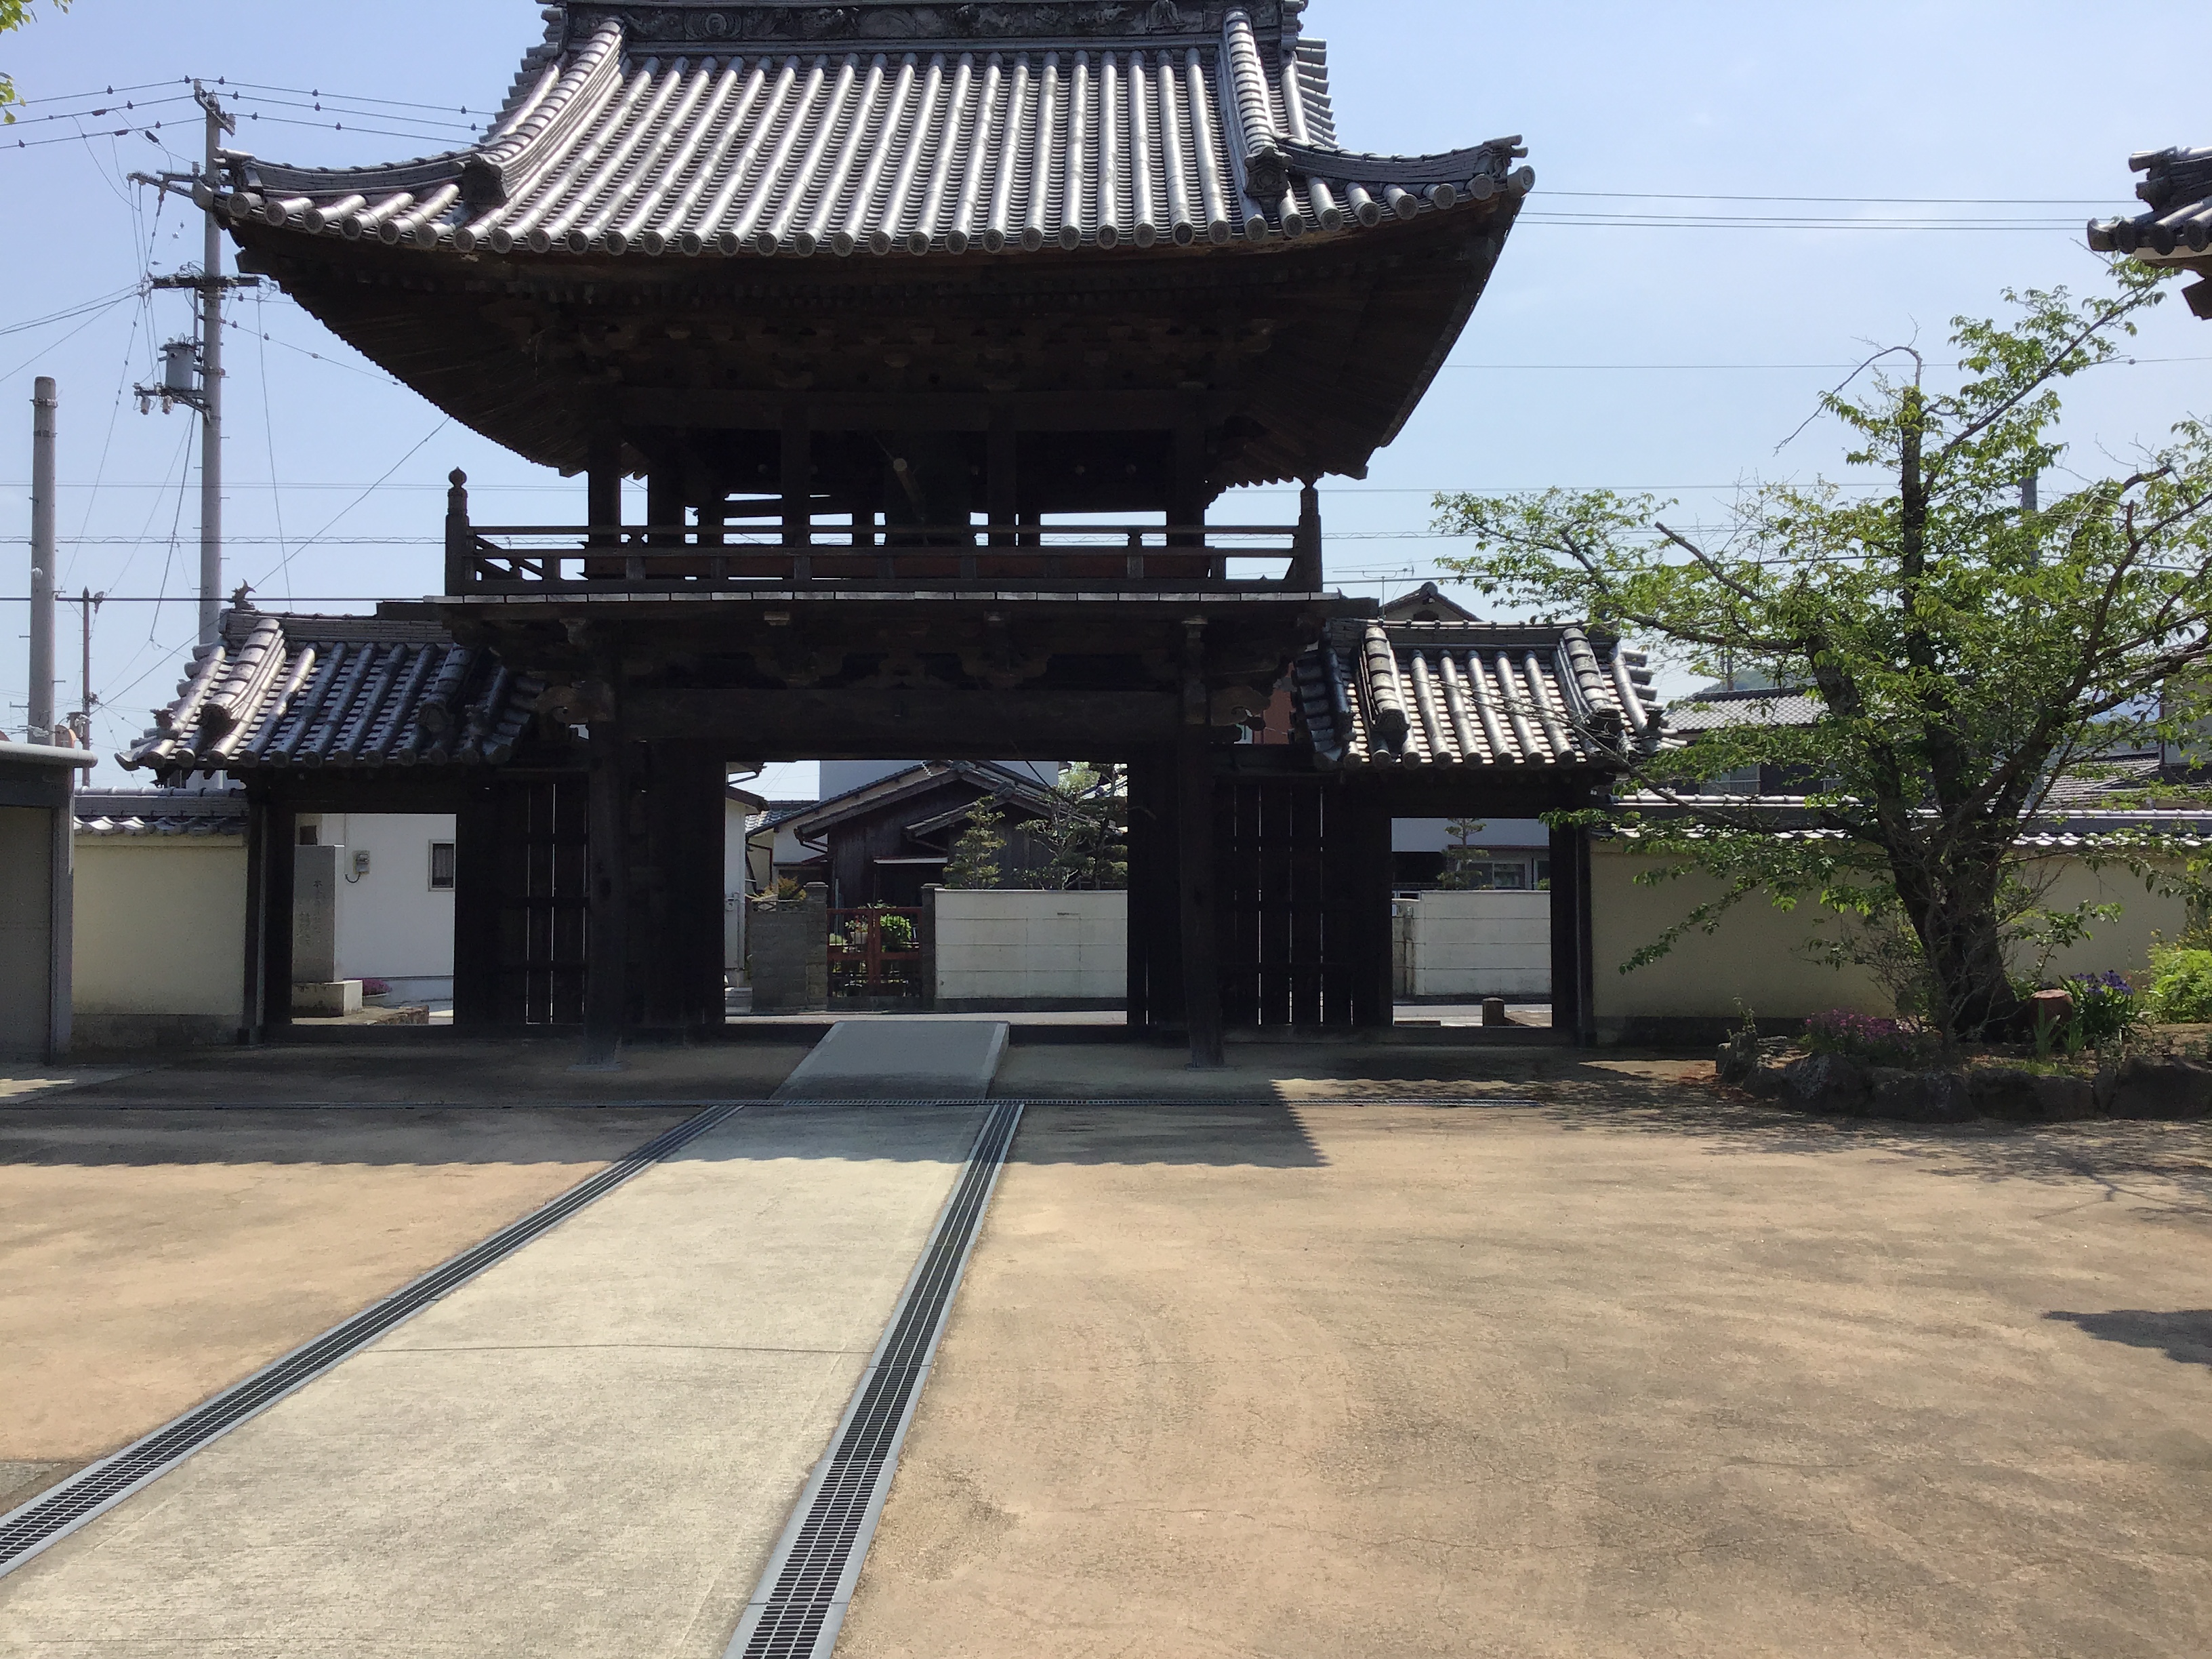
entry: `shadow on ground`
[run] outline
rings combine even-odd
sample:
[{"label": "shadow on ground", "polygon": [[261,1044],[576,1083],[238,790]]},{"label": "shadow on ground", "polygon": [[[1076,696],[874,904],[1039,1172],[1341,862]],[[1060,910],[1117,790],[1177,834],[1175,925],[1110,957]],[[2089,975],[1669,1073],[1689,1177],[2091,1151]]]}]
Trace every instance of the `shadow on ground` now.
[{"label": "shadow on ground", "polygon": [[2051,1312],[2045,1316],[2050,1321],[2073,1324],[2085,1333],[2103,1340],[2159,1351],[2175,1362],[2212,1367],[2212,1309],[2161,1312],[2137,1310],[2119,1310],[2101,1313]]}]

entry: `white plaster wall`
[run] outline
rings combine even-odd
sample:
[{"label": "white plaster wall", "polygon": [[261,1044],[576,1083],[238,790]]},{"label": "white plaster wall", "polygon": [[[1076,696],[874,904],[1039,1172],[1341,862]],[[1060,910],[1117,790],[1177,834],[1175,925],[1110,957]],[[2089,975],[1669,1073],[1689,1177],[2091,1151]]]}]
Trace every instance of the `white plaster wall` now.
[{"label": "white plaster wall", "polygon": [[935,969],[939,999],[969,1001],[994,999],[1117,1000],[1127,996],[1127,893],[939,890],[936,895]]},{"label": "white plaster wall", "polygon": [[724,894],[724,963],[726,974],[742,974],[745,957],[746,889],[749,851],[745,830],[752,808],[747,801],[726,799],[722,884]]},{"label": "white plaster wall", "polygon": [[[1881,1016],[1895,1012],[1890,997],[1869,976],[1854,969],[1834,969],[1808,960],[1803,947],[1819,933],[1820,910],[1809,904],[1784,912],[1753,893],[1729,912],[1714,935],[1692,931],[1658,963],[1623,975],[1620,963],[1721,889],[1717,881],[1697,875],[1654,886],[1638,886],[1633,878],[1654,862],[1598,843],[1592,850],[1595,1013],[1601,1020],[1644,1016],[1731,1017],[1740,1005],[1759,1015],[1787,1019],[1838,1007]],[[2154,937],[2176,938],[2188,924],[2185,908],[2178,899],[2146,891],[2141,880],[2118,868],[2099,872],[2066,858],[2033,866],[2037,878],[2049,878],[2045,908],[2064,910],[2084,900],[2121,906],[2118,920],[2092,924],[2089,939],[2053,958],[2045,971],[2053,976],[2112,969],[2129,975],[2144,972]],[[2037,965],[2016,950],[2014,966],[2027,973]]]},{"label": "white plaster wall", "polygon": [[[325,814],[320,821],[319,842],[341,846],[337,914],[338,973],[341,979],[442,981],[448,995],[453,969],[454,893],[430,890],[430,844],[456,840],[456,820],[449,815]],[[354,854],[365,850],[370,854],[370,871],[357,881],[352,879]],[[436,994],[434,985],[412,988],[416,994]]]},{"label": "white plaster wall", "polygon": [[1547,995],[1551,994],[1551,895],[1543,891],[1431,891],[1415,901],[1400,901],[1407,922],[1407,990],[1415,998],[1447,996]]},{"label": "white plaster wall", "polygon": [[206,1042],[233,1034],[242,1023],[246,854],[241,837],[78,836],[76,843],[73,1011],[81,1034],[90,1046],[187,1037]]}]

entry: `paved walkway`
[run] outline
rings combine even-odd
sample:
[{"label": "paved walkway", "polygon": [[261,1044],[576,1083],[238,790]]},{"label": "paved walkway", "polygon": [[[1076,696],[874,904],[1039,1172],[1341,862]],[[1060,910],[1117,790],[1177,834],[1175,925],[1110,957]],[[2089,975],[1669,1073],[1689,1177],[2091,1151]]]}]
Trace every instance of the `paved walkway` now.
[{"label": "paved walkway", "polygon": [[974,1136],[982,1109],[750,1109],[669,1164],[652,1170],[0,1583],[0,1654],[156,1656],[623,1656],[625,1659],[718,1659],[790,1507],[843,1409]]}]

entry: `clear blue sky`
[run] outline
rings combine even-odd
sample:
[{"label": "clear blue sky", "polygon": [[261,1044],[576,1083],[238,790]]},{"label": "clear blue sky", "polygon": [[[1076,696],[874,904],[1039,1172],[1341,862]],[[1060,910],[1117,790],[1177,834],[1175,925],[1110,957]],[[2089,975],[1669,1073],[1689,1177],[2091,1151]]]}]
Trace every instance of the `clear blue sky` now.
[{"label": "clear blue sky", "polygon": [[[2162,0],[2104,12],[2060,3],[1559,4],[1512,9],[1437,0],[1314,0],[1309,27],[1331,43],[1341,138],[1364,150],[1431,152],[1516,131],[1528,142],[1540,189],[1472,325],[1420,414],[1362,484],[1340,481],[1328,500],[1332,575],[1357,592],[1402,591],[1449,545],[1424,538],[1434,490],[1573,484],[1650,487],[1710,513],[1737,480],[1833,471],[1835,435],[1818,425],[1778,458],[1774,448],[1868,342],[1939,341],[1954,313],[1994,309],[2002,287],[2099,281],[2081,221],[2130,206],[2129,151],[2212,139],[2212,107],[2138,94],[2169,65],[2212,62],[2212,7]],[[441,481],[458,464],[511,522],[577,519],[582,492],[453,427],[276,298],[234,313],[271,343],[234,337],[229,363],[231,570],[266,599],[420,594],[437,586]],[[85,0],[0,42],[0,57],[32,100],[196,75],[479,112],[495,104],[541,26],[536,0],[380,0],[374,7],[280,0]],[[64,582],[134,595],[188,595],[198,555],[188,416],[139,416],[125,388],[151,374],[154,345],[188,327],[181,295],[0,338],[0,727],[22,725],[29,395],[34,374],[62,381]],[[179,155],[137,137],[9,148],[69,130],[27,119],[0,134],[0,198],[11,234],[0,329],[127,289],[149,259],[161,270],[198,257],[194,216],[121,182],[130,170],[178,165],[199,145],[190,106],[168,104]],[[2071,394],[2069,433],[2084,471],[2158,437],[2185,412],[2212,413],[2212,331],[2174,301],[2149,320],[2136,349],[2149,362],[2102,371]],[[104,752],[122,745],[170,694],[194,620],[183,604],[111,605],[99,618],[94,689],[112,702],[96,729]],[[342,163],[394,159],[442,147],[284,105],[266,91],[240,143],[272,159]],[[1870,228],[1904,218],[2026,220],[2006,228]],[[62,706],[76,706],[75,613],[64,611]],[[1726,227],[1713,220],[1795,215],[1863,228]],[[1947,204],[1715,199],[1726,197],[1991,198]],[[1288,499],[1235,510],[1290,517]]]}]

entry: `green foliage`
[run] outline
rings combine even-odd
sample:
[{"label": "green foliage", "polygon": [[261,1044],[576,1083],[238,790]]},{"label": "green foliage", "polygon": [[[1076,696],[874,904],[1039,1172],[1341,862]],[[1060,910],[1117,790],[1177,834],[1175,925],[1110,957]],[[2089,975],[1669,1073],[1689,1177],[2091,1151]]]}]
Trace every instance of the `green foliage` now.
[{"label": "green foliage", "polygon": [[[23,27],[32,17],[34,0],[0,0],[0,34]],[[12,106],[20,101],[13,78],[4,71],[0,71],[0,124],[15,125]],[[67,11],[72,0],[49,0],[55,11]]]},{"label": "green foliage", "polygon": [[[2113,293],[2077,299],[2063,290],[2010,295],[2011,320],[1956,322],[1957,373],[1943,371],[1908,346],[1879,353],[1863,367],[1869,390],[1828,394],[1820,405],[1849,434],[1848,465],[1878,475],[1880,489],[1778,483],[1747,489],[1722,532],[1692,537],[1668,522],[1674,503],[1601,491],[1437,497],[1438,529],[1470,538],[1478,551],[1447,562],[1494,599],[1633,635],[1683,666],[1711,674],[1724,662],[1779,686],[1808,687],[1824,716],[1811,726],[1728,728],[1655,755],[1620,749],[1635,783],[1669,800],[1673,815],[1637,828],[1666,879],[1694,871],[1719,878],[1723,890],[1630,964],[1652,960],[1691,927],[1713,932],[1729,907],[1758,892],[1786,909],[1808,902],[1874,932],[1879,950],[1917,962],[1920,1000],[1937,1028],[1960,1037],[2001,1033],[2019,1014],[2004,964],[2008,944],[2066,936],[2086,916],[2048,913],[2018,837],[2060,777],[2096,777],[2102,756],[2182,736],[2209,708],[2202,677],[2212,611],[2212,430],[2191,421],[2122,476],[2085,476],[2078,489],[2021,507],[2021,481],[2058,467],[2059,386],[2113,356],[2160,292],[2157,275],[2122,264]],[[1792,812],[1700,794],[1700,782],[1759,763],[1820,781]],[[2179,848],[2147,833],[2111,843],[2101,854],[2155,883],[2209,888],[2200,872],[2173,878]],[[1593,726],[1584,742],[1624,742]]]},{"label": "green foliage", "polygon": [[2177,949],[2155,953],[2153,959],[2153,977],[2148,997],[2150,1017],[2162,1024],[2191,1024],[2212,1022],[2212,949]]},{"label": "green foliage", "polygon": [[756,902],[761,908],[772,908],[785,904],[804,903],[806,896],[805,884],[796,878],[787,876],[777,878],[774,884],[761,895]]},{"label": "green foliage", "polygon": [[945,886],[957,890],[982,890],[998,887],[1001,875],[1000,858],[1006,844],[1003,812],[995,796],[981,799],[969,815],[967,829],[954,841],[945,875]]},{"label": "green foliage", "polygon": [[1044,817],[1030,826],[1030,834],[1049,851],[1046,875],[1060,890],[1124,890],[1128,886],[1127,778],[1121,766],[1078,763],[1064,771],[1054,787],[1054,805]]},{"label": "green foliage", "polygon": [[1466,818],[1452,820],[1446,827],[1454,842],[1445,850],[1445,866],[1437,884],[1442,890],[1466,890],[1474,884],[1468,867],[1474,856],[1474,839],[1486,829],[1486,822]]},{"label": "green foliage", "polygon": [[2100,975],[2075,976],[2064,981],[2063,987],[2072,999],[2073,1011],[2064,1028],[2064,1048],[2069,1054],[2092,1050],[2100,1053],[2125,1041],[2148,1023],[2143,1001],[2123,976],[2109,971]]}]

